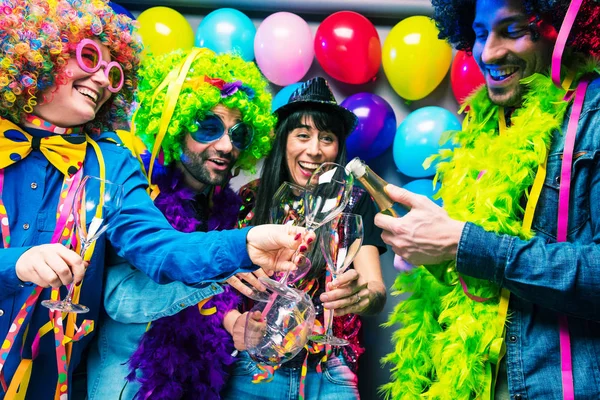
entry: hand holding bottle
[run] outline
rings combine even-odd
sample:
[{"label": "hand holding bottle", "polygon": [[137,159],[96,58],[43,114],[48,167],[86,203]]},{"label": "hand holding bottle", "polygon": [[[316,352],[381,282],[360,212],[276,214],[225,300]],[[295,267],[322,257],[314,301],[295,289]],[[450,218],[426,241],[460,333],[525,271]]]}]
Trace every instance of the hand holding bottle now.
[{"label": "hand holding bottle", "polygon": [[375,225],[383,229],[382,238],[385,243],[390,245],[395,253],[399,255],[405,260],[416,265],[431,265],[454,259],[465,223],[450,218],[445,210],[425,196],[419,195],[393,185],[389,184],[385,187],[385,191],[391,200],[410,209],[404,217],[396,218],[380,213],[375,216]]}]

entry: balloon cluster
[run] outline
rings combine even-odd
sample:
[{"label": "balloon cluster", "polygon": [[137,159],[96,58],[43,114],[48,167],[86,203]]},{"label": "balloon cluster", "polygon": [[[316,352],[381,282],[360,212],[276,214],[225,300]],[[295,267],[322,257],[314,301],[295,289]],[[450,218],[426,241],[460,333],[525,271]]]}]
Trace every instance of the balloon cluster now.
[{"label": "balloon cluster", "polygon": [[[413,16],[404,19],[393,27],[382,44],[376,28],[367,18],[356,12],[342,11],[331,14],[322,21],[314,35],[306,21],[299,16],[289,12],[277,12],[264,19],[257,28],[249,17],[237,10],[230,8],[217,9],[204,17],[195,33],[183,15],[167,7],[152,7],[141,13],[138,18],[142,40],[147,51],[155,55],[171,51],[176,48],[206,47],[218,53],[236,52],[248,61],[254,60],[269,81],[282,87],[273,99],[272,110],[285,105],[311,66],[315,58],[327,75],[341,82],[353,85],[363,84],[375,80],[381,66],[388,81],[396,93],[407,101],[419,100],[431,94],[442,81],[450,69],[451,88],[459,104],[484,81],[477,65],[470,54],[458,50],[453,60],[450,44],[438,38],[438,31],[433,20],[424,16]],[[399,125],[393,109],[385,99],[372,93],[360,92],[348,97],[340,104],[358,115],[359,124],[346,140],[349,158],[357,156],[368,161],[377,158],[393,145],[393,159],[400,173],[419,180],[412,182],[414,191],[432,197],[434,165],[424,169],[423,163],[427,157],[437,153],[441,148],[439,142],[444,131],[461,129],[461,124],[455,115],[440,107],[424,107],[411,112]],[[116,12],[129,13],[125,9],[111,2]]]}]

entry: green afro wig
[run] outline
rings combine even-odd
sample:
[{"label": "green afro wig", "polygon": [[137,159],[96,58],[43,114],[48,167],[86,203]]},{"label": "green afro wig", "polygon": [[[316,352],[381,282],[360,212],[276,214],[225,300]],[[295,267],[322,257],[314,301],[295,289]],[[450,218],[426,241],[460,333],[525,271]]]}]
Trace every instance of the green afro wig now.
[{"label": "green afro wig", "polygon": [[[241,111],[243,121],[254,128],[254,135],[250,147],[240,153],[236,165],[240,169],[254,171],[256,162],[270,151],[274,136],[272,132],[276,119],[271,113],[272,96],[267,90],[267,82],[253,62],[248,62],[236,55],[226,54],[218,55],[209,49],[178,50],[156,57],[147,57],[141,65],[138,95],[139,107],[133,121],[134,132],[143,140],[148,149],[153,149],[156,142],[160,142],[165,165],[179,160],[185,135],[198,129],[196,122],[204,118],[207,112],[219,104]],[[241,81],[240,90],[222,95],[222,90],[206,80],[220,80],[230,83]]]}]

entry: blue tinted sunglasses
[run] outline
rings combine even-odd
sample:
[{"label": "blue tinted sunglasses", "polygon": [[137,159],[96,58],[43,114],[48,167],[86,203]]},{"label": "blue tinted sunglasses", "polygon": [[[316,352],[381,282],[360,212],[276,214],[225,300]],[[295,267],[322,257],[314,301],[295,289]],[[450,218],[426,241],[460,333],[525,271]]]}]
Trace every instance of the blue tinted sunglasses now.
[{"label": "blue tinted sunglasses", "polygon": [[[210,112],[205,115],[204,119],[195,121],[198,128],[198,131],[190,133],[191,137],[197,142],[205,144],[212,143],[222,138],[226,131],[223,121],[215,114]],[[253,130],[250,126],[243,122],[239,122],[227,130],[227,134],[229,135],[231,142],[238,150],[246,150],[251,144],[253,136]]]}]

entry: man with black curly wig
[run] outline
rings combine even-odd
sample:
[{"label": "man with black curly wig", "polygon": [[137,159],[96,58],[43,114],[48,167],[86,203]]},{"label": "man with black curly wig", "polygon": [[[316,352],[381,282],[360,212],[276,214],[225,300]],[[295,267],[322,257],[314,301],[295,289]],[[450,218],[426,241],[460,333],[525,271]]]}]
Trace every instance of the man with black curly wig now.
[{"label": "man with black curly wig", "polygon": [[471,51],[485,78],[485,84],[468,98],[462,108],[468,110],[462,130],[448,134],[455,147],[431,158],[439,160],[437,178],[443,183],[439,193],[445,205],[442,209],[427,199],[391,185],[386,188],[392,199],[412,209],[401,219],[378,214],[375,223],[384,230],[382,237],[400,257],[415,265],[425,265],[398,276],[395,288],[411,295],[393,312],[389,323],[403,326],[395,335],[396,351],[385,358],[392,366],[393,381],[381,388],[390,398],[481,399],[597,399],[600,392],[600,128],[600,81],[598,74],[600,3],[594,0],[553,1],[481,0],[433,0],[434,16],[441,38],[449,41],[456,49]]}]

